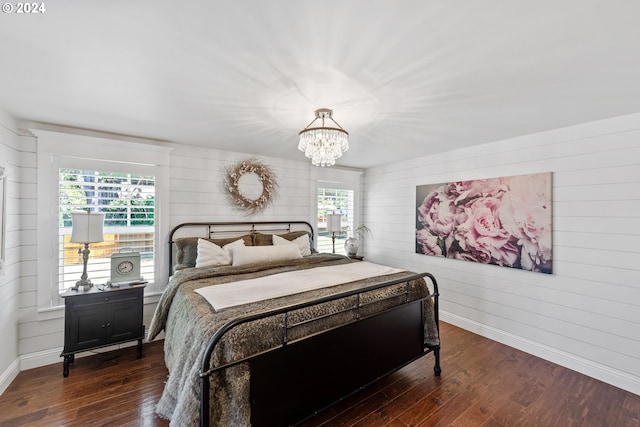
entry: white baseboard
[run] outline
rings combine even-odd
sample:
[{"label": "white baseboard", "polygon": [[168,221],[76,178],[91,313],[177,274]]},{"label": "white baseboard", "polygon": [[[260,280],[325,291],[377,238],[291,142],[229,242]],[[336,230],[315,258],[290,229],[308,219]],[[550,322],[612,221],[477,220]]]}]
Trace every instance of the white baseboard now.
[{"label": "white baseboard", "polygon": [[[61,375],[62,375],[62,365],[63,359],[60,355],[62,351],[61,346],[60,348],[37,352],[20,356],[20,371],[22,371],[48,365],[59,363]],[[137,346],[136,340],[107,347],[100,348],[90,351],[82,352],[75,355],[75,359],[97,354],[98,353],[103,353],[123,348]]]},{"label": "white baseboard", "polygon": [[20,361],[20,371],[23,371],[56,363],[61,363],[63,359],[60,356],[62,351],[62,347],[58,348],[52,349],[22,355],[19,357]]},{"label": "white baseboard", "polygon": [[[60,355],[63,348],[57,348],[23,355],[15,360],[7,370],[0,375],[0,396],[5,391],[20,372],[40,367],[60,363],[60,375],[62,375],[62,367],[63,359]],[[91,351],[77,353],[74,357],[80,358],[123,348],[136,346],[138,342],[132,341],[117,345],[101,348]]]},{"label": "white baseboard", "polygon": [[[439,315],[441,320],[469,331],[541,358],[586,375],[640,396],[640,378],[594,362],[580,357],[509,333],[442,310]],[[446,354],[446,342],[443,342],[442,352]]]},{"label": "white baseboard", "polygon": [[17,376],[20,371],[19,366],[19,359],[16,359],[0,376],[0,396],[4,393],[11,383]]}]

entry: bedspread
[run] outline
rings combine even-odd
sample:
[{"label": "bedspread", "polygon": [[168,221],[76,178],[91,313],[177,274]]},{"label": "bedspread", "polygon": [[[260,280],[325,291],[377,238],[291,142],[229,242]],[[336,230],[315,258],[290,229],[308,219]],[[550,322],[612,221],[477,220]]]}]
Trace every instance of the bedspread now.
[{"label": "bedspread", "polygon": [[[216,312],[194,289],[217,284],[250,279],[289,271],[354,262],[345,257],[328,254],[317,254],[301,259],[237,267],[228,266],[181,270],[173,276],[158,305],[149,329],[148,339],[152,339],[165,330],[165,360],[169,374],[162,396],[157,406],[158,414],[171,420],[171,426],[199,425],[200,366],[206,344],[217,329],[229,321],[241,316],[283,307],[358,288],[410,276],[410,271],[392,274],[233,307]],[[212,398],[211,425],[250,426],[249,387],[249,366],[243,363],[211,376],[211,394]],[[212,356],[215,363],[229,362],[280,345],[282,338],[282,316],[272,316],[235,328],[225,335]],[[361,300],[370,302],[389,295],[398,297],[365,306],[360,315],[366,315],[401,303],[406,286],[402,284],[364,294]],[[354,306],[354,296],[295,311],[289,314],[289,322],[293,324],[329,312],[334,312]],[[292,329],[289,333],[289,339],[294,340],[354,319],[354,314],[348,311]],[[439,339],[434,319],[432,299],[424,301],[425,311],[425,340],[428,345],[439,345]],[[409,294],[411,300],[425,297],[429,293],[423,279],[410,282]]]}]

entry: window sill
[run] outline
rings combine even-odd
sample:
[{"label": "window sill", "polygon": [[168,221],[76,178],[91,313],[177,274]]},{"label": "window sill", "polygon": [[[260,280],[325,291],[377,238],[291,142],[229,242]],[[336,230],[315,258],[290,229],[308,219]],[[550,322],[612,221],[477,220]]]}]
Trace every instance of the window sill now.
[{"label": "window sill", "polygon": [[37,315],[38,321],[43,321],[56,319],[64,317],[64,305],[53,306],[55,307],[45,308],[39,308],[37,311]]}]

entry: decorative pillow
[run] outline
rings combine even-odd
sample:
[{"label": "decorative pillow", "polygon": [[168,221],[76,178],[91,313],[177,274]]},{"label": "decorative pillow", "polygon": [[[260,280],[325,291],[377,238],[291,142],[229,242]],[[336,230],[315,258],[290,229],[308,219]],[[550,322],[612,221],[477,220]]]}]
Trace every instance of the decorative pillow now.
[{"label": "decorative pillow", "polygon": [[232,250],[233,255],[232,260],[233,265],[237,266],[254,263],[284,260],[303,258],[297,246],[292,244],[287,245],[273,246],[248,246],[250,247],[241,246],[233,247]]},{"label": "decorative pillow", "polygon": [[243,239],[240,239],[221,247],[210,241],[202,239],[198,239],[197,244],[197,256],[195,266],[197,268],[219,265],[230,265],[232,261],[232,248],[240,246],[244,247],[245,243]]},{"label": "decorative pillow", "polygon": [[296,238],[292,240],[288,240],[278,235],[273,235],[272,237],[273,245],[277,245],[294,244],[298,247],[302,256],[306,256],[311,255],[311,250],[310,245],[309,238],[307,234],[305,234]]},{"label": "decorative pillow", "polygon": [[253,236],[253,245],[256,246],[269,246],[273,244],[272,241],[272,234],[255,233]]},{"label": "decorative pillow", "polygon": [[[253,246],[267,246],[273,244],[272,234],[254,233]],[[295,231],[293,232],[287,233],[279,235],[281,237],[287,240],[291,241],[301,236],[306,235],[308,240],[310,235],[307,231]]]},{"label": "decorative pillow", "polygon": [[[195,267],[197,256],[197,247],[198,237],[189,237],[185,238],[179,238],[174,241],[177,249],[176,260],[176,265],[174,268],[176,271],[182,269]],[[246,246],[251,246],[253,243],[253,238],[250,234],[239,237],[216,239],[203,239],[216,244],[217,246],[222,247],[239,239],[243,240]]]}]

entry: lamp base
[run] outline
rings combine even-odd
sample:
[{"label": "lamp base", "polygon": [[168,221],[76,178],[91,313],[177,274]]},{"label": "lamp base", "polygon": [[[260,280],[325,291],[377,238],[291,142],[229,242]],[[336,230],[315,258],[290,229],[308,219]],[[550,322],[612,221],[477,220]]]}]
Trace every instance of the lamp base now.
[{"label": "lamp base", "polygon": [[79,281],[70,289],[78,290],[81,285],[84,291],[88,291],[92,287],[92,283],[88,278],[87,269],[87,265],[90,251],[89,248],[89,243],[84,243],[84,249],[79,249],[77,254],[82,254],[83,262],[83,272]]},{"label": "lamp base", "polygon": [[82,279],[78,281],[77,281],[74,287],[70,288],[73,290],[77,290],[81,287],[82,287],[84,291],[88,291],[93,285],[89,279]]}]

